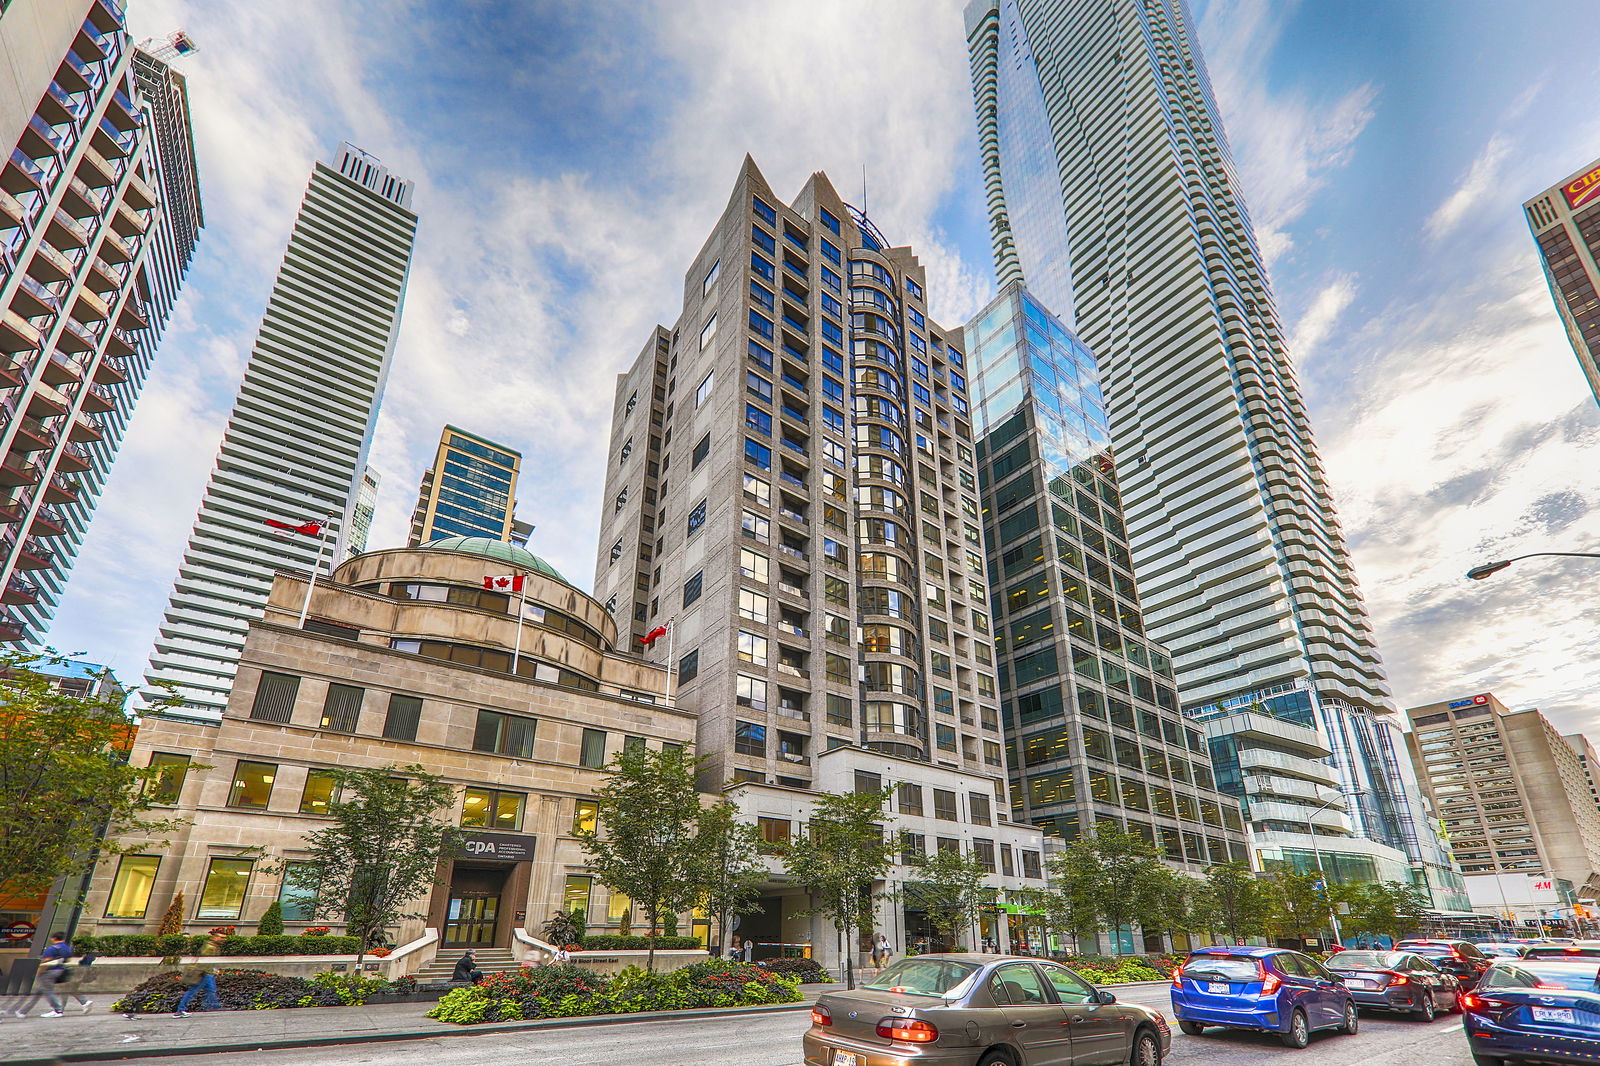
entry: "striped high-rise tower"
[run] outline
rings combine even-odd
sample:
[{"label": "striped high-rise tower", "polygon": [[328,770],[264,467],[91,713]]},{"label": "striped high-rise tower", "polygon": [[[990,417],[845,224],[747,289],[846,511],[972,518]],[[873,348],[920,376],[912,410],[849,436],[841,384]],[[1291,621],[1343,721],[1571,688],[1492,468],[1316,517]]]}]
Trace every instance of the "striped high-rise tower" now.
[{"label": "striped high-rise tower", "polygon": [[[182,714],[218,717],[228,698],[247,627],[262,614],[276,569],[312,569],[321,548],[316,538],[282,534],[265,524],[268,519],[297,523],[330,519],[341,545],[354,509],[398,329],[418,218],[410,209],[411,186],[359,149],[343,143],[331,162],[315,164],[174,588],[146,675],[149,683],[172,682],[183,702]],[[343,557],[336,547],[321,554],[325,566]]]},{"label": "striped high-rise tower", "polygon": [[[967,7],[968,38],[993,240],[1000,282],[1023,280],[1050,308],[1073,316],[1078,334],[1096,356],[1104,382],[1131,546],[1150,635],[1170,649],[1188,715],[1208,717],[1250,707],[1315,719],[1337,775],[1348,819],[1359,836],[1401,852],[1414,877],[1448,882],[1450,864],[1420,806],[1378,653],[1214,100],[1184,0],[976,0]],[[1263,859],[1307,867],[1315,856],[1306,827],[1248,814]]]}]

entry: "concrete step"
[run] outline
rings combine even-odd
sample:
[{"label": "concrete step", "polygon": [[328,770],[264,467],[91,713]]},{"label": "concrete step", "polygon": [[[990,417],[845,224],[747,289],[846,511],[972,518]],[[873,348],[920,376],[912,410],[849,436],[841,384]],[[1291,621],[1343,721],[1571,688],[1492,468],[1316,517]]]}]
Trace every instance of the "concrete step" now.
[{"label": "concrete step", "polygon": [[[481,949],[474,952],[477,968],[486,974],[518,969],[519,963],[508,949]],[[440,952],[432,963],[415,974],[421,980],[443,979],[450,977],[461,954],[455,949],[447,949]]]}]

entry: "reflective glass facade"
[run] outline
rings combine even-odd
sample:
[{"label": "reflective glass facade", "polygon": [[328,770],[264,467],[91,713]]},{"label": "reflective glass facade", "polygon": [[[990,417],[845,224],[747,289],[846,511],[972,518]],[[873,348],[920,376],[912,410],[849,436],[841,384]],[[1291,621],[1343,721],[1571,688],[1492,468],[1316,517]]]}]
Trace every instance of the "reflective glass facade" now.
[{"label": "reflective glass facade", "polygon": [[424,474],[413,516],[410,543],[414,546],[447,536],[483,537],[511,541],[521,453],[453,426],[445,426],[433,466]]}]

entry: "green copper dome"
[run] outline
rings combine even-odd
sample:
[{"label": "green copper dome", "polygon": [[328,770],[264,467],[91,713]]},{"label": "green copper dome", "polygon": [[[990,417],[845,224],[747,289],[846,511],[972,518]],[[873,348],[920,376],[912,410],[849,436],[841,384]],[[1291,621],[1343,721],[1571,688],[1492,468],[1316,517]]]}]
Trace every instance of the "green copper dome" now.
[{"label": "green copper dome", "polygon": [[485,537],[458,536],[440,538],[423,545],[424,548],[470,553],[501,561],[513,569],[543,573],[564,582],[565,578],[551,565],[526,549],[510,543]]}]

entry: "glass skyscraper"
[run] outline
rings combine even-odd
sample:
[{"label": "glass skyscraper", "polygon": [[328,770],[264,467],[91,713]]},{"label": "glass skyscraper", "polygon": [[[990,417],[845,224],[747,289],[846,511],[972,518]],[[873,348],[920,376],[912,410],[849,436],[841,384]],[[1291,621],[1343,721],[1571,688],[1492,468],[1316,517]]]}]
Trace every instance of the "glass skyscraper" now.
[{"label": "glass skyscraper", "polygon": [[[1022,280],[1049,306],[1071,314],[1077,333],[1095,354],[1104,385],[1128,529],[1149,635],[1170,649],[1188,715],[1306,703],[1337,776],[1340,798],[1329,801],[1356,834],[1394,850],[1419,881],[1429,869],[1444,879],[1451,865],[1421,807],[1383,670],[1328,485],[1187,10],[1182,0],[976,0],[967,7],[968,40],[994,250],[1001,283]],[[1304,867],[1314,855],[1307,825],[1250,816],[1262,857]]]},{"label": "glass skyscraper", "polygon": [[423,475],[413,516],[409,543],[414,547],[447,536],[483,537],[512,542],[515,524],[514,509],[522,453],[449,424],[443,430],[434,463]]}]

